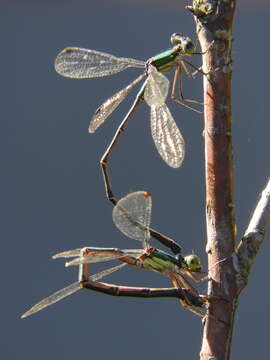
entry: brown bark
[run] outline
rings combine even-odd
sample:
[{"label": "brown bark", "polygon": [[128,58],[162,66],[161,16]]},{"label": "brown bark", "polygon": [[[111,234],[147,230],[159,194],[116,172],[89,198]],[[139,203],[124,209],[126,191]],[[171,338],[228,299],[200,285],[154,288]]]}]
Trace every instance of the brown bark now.
[{"label": "brown bark", "polygon": [[203,51],[207,51],[203,56],[203,71],[208,74],[204,79],[204,108],[205,128],[204,132],[205,142],[206,201],[207,244],[206,249],[208,256],[210,282],[209,280],[208,293],[210,300],[209,315],[205,321],[201,354],[201,360],[215,359],[224,360],[229,358],[230,346],[234,315],[238,296],[236,276],[237,275],[232,258],[234,252],[236,231],[234,209],[233,186],[233,164],[231,128],[232,124],[231,103],[231,86],[232,64],[231,56],[232,34],[232,24],[235,6],[235,1],[212,1],[199,0],[193,2],[193,7],[189,8],[195,16],[198,37]]}]

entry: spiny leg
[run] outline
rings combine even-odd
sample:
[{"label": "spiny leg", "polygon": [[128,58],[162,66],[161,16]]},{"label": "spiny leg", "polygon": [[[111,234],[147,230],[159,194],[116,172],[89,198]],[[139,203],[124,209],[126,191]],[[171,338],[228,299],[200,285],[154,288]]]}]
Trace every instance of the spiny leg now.
[{"label": "spiny leg", "polygon": [[[185,308],[190,311],[204,318],[206,317],[210,317],[216,320],[221,322],[227,326],[229,325],[221,319],[217,318],[214,316],[209,314],[208,308],[209,308],[211,298],[212,299],[217,300],[217,299],[207,295],[202,295],[198,293],[198,292],[188,281],[182,274],[171,274],[170,278],[175,286],[179,286],[180,288],[183,284],[187,290],[194,296],[199,296],[202,301],[203,301],[204,305],[206,308],[206,312],[203,313],[201,309],[197,309],[197,306],[194,310],[194,303],[190,302],[190,300],[187,296],[183,301],[179,300],[180,304]],[[197,281],[201,280],[195,278]],[[205,279],[201,279],[203,282],[204,280]],[[188,275],[187,272],[186,275]]]},{"label": "spiny leg", "polygon": [[[206,76],[209,74],[207,73],[205,73],[202,69],[202,67],[198,67],[193,64],[187,60],[186,59],[182,59],[182,62],[186,64],[187,64],[194,69],[195,69],[195,72],[192,73],[188,70],[189,75],[187,76],[192,77],[199,72],[203,75]],[[185,68],[187,69],[186,65]]]},{"label": "spiny leg", "polygon": [[208,275],[204,276],[201,278],[196,278],[193,273],[187,270],[183,272],[185,273],[185,274],[195,282],[197,283],[201,283],[206,281],[209,280]]},{"label": "spiny leg", "polygon": [[[179,92],[180,96],[183,101],[189,102],[201,105],[203,105],[203,103],[197,100],[191,99],[186,98],[183,93],[183,82],[182,73],[180,73],[178,77],[179,79]],[[194,71],[192,74],[189,70],[185,63],[186,60],[184,59],[185,60],[181,61],[181,66],[179,67],[183,68],[188,77],[194,78]],[[195,65],[188,62],[188,64],[190,64],[193,66]],[[199,71],[200,70],[197,68],[195,68],[199,70],[196,71]]]},{"label": "spiny leg", "polygon": [[206,313],[205,310],[205,305],[207,304],[205,300],[203,300],[203,306],[194,308],[194,302],[191,302],[189,296],[187,296],[187,291],[194,296],[199,296],[198,292],[191,286],[185,278],[181,276],[181,280],[178,276],[180,274],[171,274],[170,278],[173,284],[177,289],[182,288],[183,283],[186,283],[189,287],[185,290],[188,290],[182,295],[184,295],[184,299],[179,299],[179,302],[181,306],[187,310],[188,310],[201,317],[204,318]]},{"label": "spiny leg", "polygon": [[190,66],[196,70],[192,73],[191,72],[192,77],[198,73],[199,72],[203,75],[207,77],[208,80],[211,84],[211,80],[208,75],[212,74],[211,73],[216,71],[217,70],[206,72],[205,73],[202,69],[202,67],[198,67],[191,63],[187,60],[186,59],[182,59],[182,61]]},{"label": "spiny leg", "polygon": [[[179,64],[176,68],[173,80],[172,88],[171,93],[171,98],[177,103],[197,113],[202,114],[202,112],[184,103],[186,102],[198,104],[202,105],[202,103],[196,100],[185,98],[183,94],[183,90],[182,71],[182,67],[183,67],[188,76],[191,77],[192,75],[184,65],[184,64],[181,60],[181,64]],[[179,97],[176,96],[177,79],[179,83],[178,85],[179,91]]]},{"label": "spiny leg", "polygon": [[187,304],[186,300],[179,300],[179,302],[183,308],[195,314],[196,315],[197,315],[202,318],[205,318],[206,314],[206,311],[203,311],[203,309],[200,311],[199,309],[192,307],[195,306],[191,304]]},{"label": "spiny leg", "polygon": [[[207,72],[207,73],[202,70],[202,67],[199,67],[199,68],[187,60],[182,58],[177,68],[175,73],[174,80],[175,84],[171,95],[172,99],[181,105],[182,105],[197,113],[202,114],[202,112],[186,104],[184,104],[184,102],[188,102],[195,103],[200,105],[204,105],[204,103],[193,99],[189,99],[184,97],[183,92],[182,77],[182,73],[178,74],[182,69],[183,68],[185,72],[188,77],[194,77],[199,71],[202,75],[207,76],[208,81],[211,82],[211,80],[208,76],[212,71]],[[179,93],[180,99],[175,96],[176,82],[176,81],[179,76]],[[204,53],[195,53],[192,55],[199,54],[204,54],[208,52],[211,47],[213,42],[212,42]],[[187,68],[186,64],[196,70],[193,73],[189,71],[188,66]],[[179,70],[177,69],[180,68]]]},{"label": "spiny leg", "polygon": [[185,277],[185,276],[179,273],[175,273],[175,272],[170,275],[170,279],[172,280],[174,285],[176,284],[174,283],[178,284],[178,287],[186,288],[187,289],[194,295],[198,296],[199,294],[199,293],[190,283]]}]

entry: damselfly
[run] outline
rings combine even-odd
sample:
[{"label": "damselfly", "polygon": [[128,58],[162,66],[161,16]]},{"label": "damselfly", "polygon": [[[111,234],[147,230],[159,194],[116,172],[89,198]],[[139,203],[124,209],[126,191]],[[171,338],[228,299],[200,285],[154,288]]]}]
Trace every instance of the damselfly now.
[{"label": "damselfly", "polygon": [[[120,72],[130,67],[136,67],[145,69],[144,73],[127,86],[105,101],[96,111],[90,122],[89,132],[93,133],[119,105],[133,88],[137,84],[146,77],[146,78],[135,99],[130,109],[118,128],[109,146],[100,161],[104,178],[107,197],[112,201],[113,195],[109,186],[108,161],[113,149],[126,127],[129,120],[134,113],[140,103],[144,100],[149,105],[151,113],[151,129],[153,140],[160,155],[167,164],[174,168],[180,167],[183,161],[185,153],[185,142],[168,108],[165,103],[169,89],[169,81],[162,73],[168,72],[175,67],[175,73],[172,86],[171,97],[177,102],[189,108],[191,107],[182,101],[197,103],[197,101],[184,98],[182,88],[182,72],[184,71],[190,78],[194,74],[187,68],[190,66],[196,69],[196,72],[203,72],[188,61],[184,56],[192,56],[196,54],[203,54],[195,52],[195,46],[191,39],[175,32],[171,37],[172,48],[161,53],[153,57],[146,61],[141,61],[128,58],[116,57],[112,55],[94,50],[72,47],[67,48],[58,54],[55,61],[55,69],[60,75],[71,78],[91,78],[107,76]],[[176,96],[176,88],[179,79],[179,97]],[[195,109],[190,109],[200,112]]]},{"label": "damselfly", "polygon": [[[150,194],[143,191],[138,191],[130,194],[118,201],[117,205],[113,209],[113,220],[118,229],[130,238],[138,240],[143,243],[143,248],[139,249],[127,249],[86,247],[67,251],[56,254],[53,258],[76,258],[66,263],[66,266],[79,265],[80,267],[79,281],[65,288],[60,290],[37,304],[24,314],[23,313],[22,318],[28,316],[54,303],[84,287],[112,295],[125,296],[151,297],[174,296],[178,297],[181,305],[201,316],[205,315],[205,309],[207,306],[207,300],[202,296],[200,296],[196,289],[191,285],[184,275],[186,275],[194,281],[198,283],[207,280],[205,276],[200,279],[196,278],[193,273],[203,274],[201,270],[201,263],[199,257],[195,254],[191,254],[184,257],[180,254],[173,256],[159,249],[155,248],[150,245],[150,235],[149,228],[150,224],[152,203]],[[174,287],[178,289],[177,293],[172,289],[162,289],[125,287],[102,283],[95,282],[126,265],[128,264],[140,269],[155,271],[170,278]],[[123,264],[112,267],[89,277],[87,264],[115,260],[120,260]]]}]

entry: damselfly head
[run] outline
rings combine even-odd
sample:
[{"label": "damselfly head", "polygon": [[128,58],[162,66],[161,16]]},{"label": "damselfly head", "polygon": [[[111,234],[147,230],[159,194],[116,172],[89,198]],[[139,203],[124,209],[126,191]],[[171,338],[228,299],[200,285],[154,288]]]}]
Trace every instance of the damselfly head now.
[{"label": "damselfly head", "polygon": [[201,271],[202,269],[202,267],[200,259],[196,254],[189,254],[191,255],[186,255],[184,258],[186,264],[188,269],[192,271]]},{"label": "damselfly head", "polygon": [[191,55],[196,51],[195,46],[192,40],[188,37],[183,36],[182,33],[173,33],[170,40],[172,45],[175,46],[175,45],[179,45],[179,46],[181,53],[188,54],[186,55]]}]

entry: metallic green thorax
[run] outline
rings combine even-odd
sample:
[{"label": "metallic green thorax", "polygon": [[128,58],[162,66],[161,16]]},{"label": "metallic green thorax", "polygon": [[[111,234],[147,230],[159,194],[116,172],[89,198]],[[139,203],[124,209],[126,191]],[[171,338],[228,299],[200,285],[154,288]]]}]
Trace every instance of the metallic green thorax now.
[{"label": "metallic green thorax", "polygon": [[161,272],[172,271],[176,271],[182,269],[193,271],[200,271],[202,267],[201,266],[200,259],[197,255],[193,254],[188,255],[184,257],[183,261],[177,259],[176,257],[172,256],[165,252],[159,249],[152,248],[149,252],[141,257],[142,265],[144,269],[149,270]]},{"label": "metallic green thorax", "polygon": [[157,55],[150,59],[149,58],[149,63],[157,68],[158,71],[163,72],[167,72],[171,70],[177,63],[177,59],[180,53],[181,48],[177,45],[172,48],[161,53]]},{"label": "metallic green thorax", "polygon": [[168,271],[175,271],[176,263],[176,261],[174,257],[161,250],[157,249],[154,249],[144,257],[142,258],[143,266],[144,269],[149,270],[161,272]]}]

